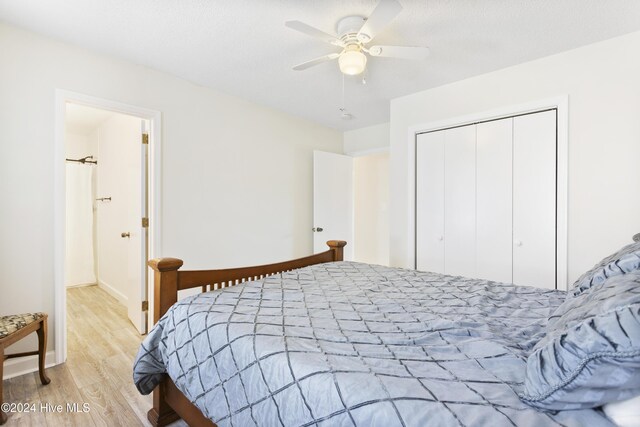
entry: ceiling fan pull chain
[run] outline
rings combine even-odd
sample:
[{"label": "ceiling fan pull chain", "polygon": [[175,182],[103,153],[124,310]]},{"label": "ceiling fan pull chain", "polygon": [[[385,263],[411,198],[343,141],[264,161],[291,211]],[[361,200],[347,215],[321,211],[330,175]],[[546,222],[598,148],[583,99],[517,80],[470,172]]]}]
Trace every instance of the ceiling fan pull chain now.
[{"label": "ceiling fan pull chain", "polygon": [[342,103],[342,108],[341,108],[343,112],[344,113],[346,109],[345,102],[345,76],[346,75],[342,74],[342,100],[341,105]]},{"label": "ceiling fan pull chain", "polygon": [[346,76],[342,75],[342,100],[341,107],[339,107],[339,110],[341,114],[341,118],[344,120],[350,120],[353,118],[352,114],[348,113],[346,109],[345,102],[345,77]]}]

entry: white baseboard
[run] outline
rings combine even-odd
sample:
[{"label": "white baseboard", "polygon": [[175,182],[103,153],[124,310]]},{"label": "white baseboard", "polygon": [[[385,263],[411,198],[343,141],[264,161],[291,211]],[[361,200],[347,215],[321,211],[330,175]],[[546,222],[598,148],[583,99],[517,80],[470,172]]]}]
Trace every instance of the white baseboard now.
[{"label": "white baseboard", "polygon": [[[8,359],[4,362],[3,379],[7,379],[38,371],[38,355],[28,356],[12,359]],[[48,368],[56,365],[56,361],[55,350],[51,350],[46,352],[46,361],[45,366]]]},{"label": "white baseboard", "polygon": [[98,280],[98,286],[100,287],[108,293],[115,298],[122,304],[126,306],[128,300],[127,296],[122,293],[110,285],[105,282],[101,280]]},{"label": "white baseboard", "polygon": [[67,290],[69,288],[76,288],[83,287],[94,286],[98,284],[95,282],[90,282],[90,283],[72,284],[67,284],[66,286]]}]

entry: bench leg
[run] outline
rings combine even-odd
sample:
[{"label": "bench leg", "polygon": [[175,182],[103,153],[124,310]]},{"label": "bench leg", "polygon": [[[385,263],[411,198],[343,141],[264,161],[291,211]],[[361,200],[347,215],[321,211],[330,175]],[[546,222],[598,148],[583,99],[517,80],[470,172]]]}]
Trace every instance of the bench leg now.
[{"label": "bench leg", "polygon": [[[3,398],[3,375],[4,353],[4,348],[0,346],[0,407],[4,401]],[[4,424],[7,420],[7,416],[0,408],[0,425]]]},{"label": "bench leg", "polygon": [[45,362],[47,342],[47,318],[41,321],[40,327],[37,329],[38,343],[39,374],[41,382],[44,386],[50,383],[50,379],[46,376],[45,371]]}]

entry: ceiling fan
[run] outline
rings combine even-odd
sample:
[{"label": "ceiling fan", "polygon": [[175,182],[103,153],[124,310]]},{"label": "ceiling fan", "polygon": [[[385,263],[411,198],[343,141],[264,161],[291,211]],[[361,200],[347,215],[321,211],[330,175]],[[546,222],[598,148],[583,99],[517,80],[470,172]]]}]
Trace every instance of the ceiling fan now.
[{"label": "ceiling fan", "polygon": [[332,53],[300,64],[293,67],[294,70],[301,71],[324,62],[337,59],[341,72],[348,75],[357,75],[365,71],[367,60],[367,54],[373,57],[387,57],[422,60],[428,56],[430,50],[426,47],[388,46],[376,45],[370,47],[366,45],[399,14],[403,7],[395,0],[381,0],[368,18],[357,16],[347,16],[338,21],[336,28],[337,36],[326,33],[300,21],[285,21],[286,26],[312,37],[317,38],[338,47],[343,48],[341,52]]}]

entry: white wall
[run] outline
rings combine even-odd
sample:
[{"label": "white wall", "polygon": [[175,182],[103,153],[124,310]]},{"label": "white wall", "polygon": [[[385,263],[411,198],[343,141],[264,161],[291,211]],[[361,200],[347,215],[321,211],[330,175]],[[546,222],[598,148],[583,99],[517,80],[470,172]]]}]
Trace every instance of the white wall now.
[{"label": "white wall", "polygon": [[[69,162],[65,165],[67,178],[66,183],[66,223],[65,286],[73,286],[91,284],[96,283],[96,276],[94,242],[95,238],[93,200],[95,193],[95,165]],[[67,158],[77,159],[92,155],[97,156],[97,140],[91,136],[67,131],[65,133],[65,152]]]},{"label": "white wall", "polygon": [[[186,268],[234,266],[275,261],[310,254],[312,247],[312,153],[314,149],[342,153],[342,134],[337,131],[203,87],[164,73],[58,42],[0,23],[0,194],[2,201],[0,218],[0,313],[48,311],[50,325],[54,323],[53,273],[54,269],[54,118],[55,89],[59,88],[147,108],[162,111],[162,255],[184,258]],[[50,326],[49,348],[54,346],[53,330]]]},{"label": "white wall", "polygon": [[354,261],[385,265],[389,265],[389,211],[388,207],[389,195],[389,153],[383,152],[354,158]]},{"label": "white wall", "polygon": [[343,145],[344,153],[348,155],[359,154],[364,152],[375,151],[382,149],[388,149],[389,145],[389,123],[382,123],[384,124],[375,125],[349,131],[344,132],[344,143]]},{"label": "white wall", "polygon": [[83,158],[90,155],[97,156],[98,147],[96,139],[91,137],[91,135],[76,133],[69,131],[65,131],[65,149],[67,158],[76,159]]},{"label": "white wall", "polygon": [[407,256],[410,239],[408,232],[408,219],[409,200],[407,163],[408,127],[568,94],[569,98],[569,283],[599,260],[631,240],[631,236],[640,230],[640,167],[640,78],[640,31],[631,34],[534,61],[392,100],[390,125],[391,145],[391,196],[390,263],[397,266],[411,266]]},{"label": "white wall", "polygon": [[[127,304],[130,282],[130,264],[134,263],[137,271],[141,259],[133,256],[129,246],[135,244],[139,249],[141,208],[141,119],[121,114],[115,114],[98,127],[95,132],[98,141],[97,198],[110,197],[112,201],[96,202],[96,221],[97,229],[96,250],[98,258],[98,284],[123,304]],[[132,238],[121,238],[122,232],[130,232]]]}]

